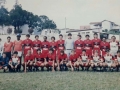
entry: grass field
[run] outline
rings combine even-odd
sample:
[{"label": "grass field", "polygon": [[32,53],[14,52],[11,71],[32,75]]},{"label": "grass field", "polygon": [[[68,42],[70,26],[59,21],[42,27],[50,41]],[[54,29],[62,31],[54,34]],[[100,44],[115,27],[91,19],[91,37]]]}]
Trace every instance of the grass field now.
[{"label": "grass field", "polygon": [[44,71],[46,72],[37,72],[19,73],[0,73],[0,90],[120,90],[120,73],[118,72],[80,72],[48,72]]}]

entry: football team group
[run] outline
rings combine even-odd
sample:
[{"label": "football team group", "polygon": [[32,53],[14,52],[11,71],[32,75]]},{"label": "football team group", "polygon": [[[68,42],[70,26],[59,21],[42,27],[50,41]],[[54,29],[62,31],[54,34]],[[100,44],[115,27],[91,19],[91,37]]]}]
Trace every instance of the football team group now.
[{"label": "football team group", "polygon": [[37,35],[35,36],[35,40],[32,41],[29,34],[26,35],[26,39],[24,40],[20,40],[21,36],[19,33],[16,40],[12,42],[10,36],[7,37],[7,42],[6,42],[2,44],[2,40],[0,38],[0,69],[3,69],[4,72],[8,71],[11,72],[18,72],[22,70],[25,72],[28,71],[69,71],[67,70],[76,71],[80,71],[78,70],[84,71],[84,70],[88,71],[89,69],[95,71],[119,71],[120,63],[120,46],[118,41],[116,41],[116,37],[114,36],[112,36],[110,41],[108,42],[103,36],[102,40],[99,39],[97,33],[94,33],[94,39],[92,40],[89,39],[90,36],[88,35],[84,36],[87,38],[83,41],[81,35],[77,35],[77,37],[78,39],[74,41],[72,38],[72,34],[70,33],[69,32],[68,37],[66,40],[63,40],[63,36],[61,33],[59,36],[59,40],[55,41],[55,37],[51,37],[51,41],[48,41],[46,36],[43,37],[44,40],[42,41],[39,40],[39,36]]}]

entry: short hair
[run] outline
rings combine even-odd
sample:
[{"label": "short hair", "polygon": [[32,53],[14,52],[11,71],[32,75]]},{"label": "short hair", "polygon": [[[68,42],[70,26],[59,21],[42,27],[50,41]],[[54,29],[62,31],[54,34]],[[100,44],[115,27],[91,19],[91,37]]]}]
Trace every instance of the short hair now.
[{"label": "short hair", "polygon": [[16,51],[12,54],[18,54],[18,52]]},{"label": "short hair", "polygon": [[68,36],[72,36],[72,34],[70,33],[68,33]]},{"label": "short hair", "polygon": [[47,36],[45,36],[43,37],[47,39]]},{"label": "short hair", "polygon": [[58,35],[63,37],[63,35],[62,34]]},{"label": "short hair", "polygon": [[41,49],[37,49],[37,51],[41,51]]},{"label": "short hair", "polygon": [[60,53],[64,53],[64,50],[61,50]]},{"label": "short hair", "polygon": [[94,35],[99,35],[96,33],[94,33]]},{"label": "short hair", "polygon": [[110,49],[106,49],[105,52],[110,52]]},{"label": "short hair", "polygon": [[7,39],[10,38],[11,39],[10,35],[9,37],[8,35]]},{"label": "short hair", "polygon": [[118,50],[117,53],[120,53],[120,50]]},{"label": "short hair", "polygon": [[35,34],[35,38],[40,36],[36,35]]},{"label": "short hair", "polygon": [[87,37],[91,37],[88,35],[84,36]]},{"label": "short hair", "polygon": [[48,50],[53,52],[54,51],[53,48],[51,48]]},{"label": "short hair", "polygon": [[28,35],[27,33],[26,37],[30,37],[29,33]]},{"label": "short hair", "polygon": [[79,33],[77,36],[81,37],[81,35]]},{"label": "short hair", "polygon": [[86,52],[85,48],[84,50],[83,48],[82,52]]},{"label": "short hair", "polygon": [[116,37],[114,36],[111,37],[112,39],[114,37],[116,40]]},{"label": "short hair", "polygon": [[53,36],[50,38],[55,40],[55,37]]}]

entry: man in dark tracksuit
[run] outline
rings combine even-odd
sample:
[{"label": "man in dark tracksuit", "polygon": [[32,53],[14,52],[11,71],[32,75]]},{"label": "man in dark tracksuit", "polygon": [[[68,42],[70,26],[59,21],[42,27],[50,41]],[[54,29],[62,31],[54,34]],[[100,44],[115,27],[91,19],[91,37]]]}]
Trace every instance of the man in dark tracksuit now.
[{"label": "man in dark tracksuit", "polygon": [[9,59],[6,55],[6,53],[3,53],[1,57],[0,58],[0,69],[3,69],[4,71],[5,73],[8,68]]}]

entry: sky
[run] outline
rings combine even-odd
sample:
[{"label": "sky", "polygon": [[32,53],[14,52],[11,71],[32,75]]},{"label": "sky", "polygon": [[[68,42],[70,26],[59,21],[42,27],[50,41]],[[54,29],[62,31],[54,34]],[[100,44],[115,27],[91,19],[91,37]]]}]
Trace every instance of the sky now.
[{"label": "sky", "polygon": [[[38,15],[45,15],[47,16],[56,23],[57,27],[58,28],[60,29],[65,28],[65,17],[66,19],[66,28],[76,29],[80,29],[80,26],[89,25],[90,22],[99,22],[103,20],[109,20],[114,22],[119,25],[120,25],[120,0],[18,0],[19,4],[21,4],[23,9],[25,9]],[[5,7],[9,9],[7,10],[11,10],[12,9],[14,4],[15,4],[15,0],[6,0],[6,2]]]}]

